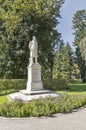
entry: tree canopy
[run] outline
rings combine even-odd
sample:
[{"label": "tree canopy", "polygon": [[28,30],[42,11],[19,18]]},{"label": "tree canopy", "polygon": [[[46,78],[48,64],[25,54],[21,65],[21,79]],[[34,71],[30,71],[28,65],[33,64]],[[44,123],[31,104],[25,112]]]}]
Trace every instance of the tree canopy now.
[{"label": "tree canopy", "polygon": [[[60,32],[59,34],[56,28],[56,27],[58,24],[58,18],[60,18],[60,9],[62,5],[64,2],[64,0],[38,0],[24,0],[26,1],[20,0],[0,0],[0,47],[1,52],[0,50],[1,55],[0,58],[1,62],[0,65],[1,69],[0,72],[3,76],[5,72],[8,78],[10,74],[12,78],[22,78],[26,77],[26,67],[28,64],[29,51],[28,48],[29,41],[31,40],[33,35],[36,35],[38,40],[39,48],[39,61],[43,67],[43,71],[45,76],[48,73],[49,76],[52,76],[53,57],[54,46],[55,47],[59,45],[61,38]],[[52,60],[49,59],[51,59],[52,57]]]},{"label": "tree canopy", "polygon": [[73,22],[74,36],[74,44],[77,45],[79,44],[83,37],[84,38],[86,35],[86,11],[84,10],[78,10],[74,15],[73,19],[72,23]]},{"label": "tree canopy", "polygon": [[[86,10],[78,10],[74,15],[73,19],[73,23],[74,35],[74,43],[73,43],[76,47],[76,52],[78,65],[80,69],[81,75],[81,77],[85,83],[86,81],[86,72],[85,59],[83,57],[83,53],[85,56],[85,50],[84,48],[82,52],[81,49],[82,51],[82,44],[84,43],[81,42],[84,37],[85,39],[86,35]],[[86,44],[85,41],[84,44]]]},{"label": "tree canopy", "polygon": [[73,53],[71,48],[68,42],[67,44],[63,44],[59,50],[59,51],[56,52],[56,56],[54,62],[53,76],[54,78],[65,79],[66,81],[70,81],[72,79],[73,73],[73,67],[74,69],[73,64]]}]

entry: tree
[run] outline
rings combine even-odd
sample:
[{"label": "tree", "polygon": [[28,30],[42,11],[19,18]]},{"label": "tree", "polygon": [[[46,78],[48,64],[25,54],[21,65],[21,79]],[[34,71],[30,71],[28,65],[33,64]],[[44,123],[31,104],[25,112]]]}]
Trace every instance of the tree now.
[{"label": "tree", "polygon": [[86,11],[84,10],[80,10],[78,11],[74,14],[73,21],[74,37],[75,35],[74,39],[74,43],[72,44],[74,44],[76,48],[76,52],[78,65],[80,69],[81,75],[81,77],[85,83],[86,77],[85,79],[86,75],[85,73],[86,69],[85,62],[82,56],[82,52],[80,51],[82,46],[80,46],[80,44],[83,38],[86,37]]},{"label": "tree", "polygon": [[79,46],[80,50],[82,56],[85,61],[85,65],[86,63],[86,37],[84,37],[80,42]]},{"label": "tree", "polygon": [[[51,1],[53,0],[24,0],[26,1],[18,0],[4,0],[6,1],[1,0],[0,3],[0,20],[2,21],[0,26],[1,34],[1,40],[2,40],[1,44],[3,44],[3,42],[8,46],[7,49],[7,54],[8,56],[6,60],[7,61],[5,65],[7,69],[6,68],[6,72],[10,72],[13,78],[19,78],[26,77],[26,65],[28,65],[28,61],[27,60],[29,56],[29,51],[27,47],[29,42],[34,34],[35,35],[36,35],[38,40],[39,48],[39,61],[43,67],[43,72],[45,72],[49,70],[50,76],[51,77],[52,77],[52,73],[53,57],[54,46],[58,45],[58,41],[60,41],[61,36],[56,29],[55,29],[59,22],[58,23],[58,19],[60,16],[60,8],[64,1],[64,0],[59,1],[55,0]],[[5,57],[6,59],[6,54]],[[52,57],[52,60],[49,59],[51,59]]]},{"label": "tree", "polygon": [[82,37],[83,39],[86,34],[86,11],[84,10],[80,10],[78,11],[74,14],[73,21],[71,22],[73,22],[74,36],[75,36],[74,40],[74,44],[77,45],[79,44],[82,39]]},{"label": "tree", "polygon": [[56,78],[60,78],[61,80],[61,78],[66,80],[69,81],[70,81],[72,77],[73,65],[73,59],[72,54],[73,54],[70,46],[68,42],[67,45],[62,45],[60,49],[58,49],[60,50],[56,52],[56,55],[54,63],[53,77]]}]

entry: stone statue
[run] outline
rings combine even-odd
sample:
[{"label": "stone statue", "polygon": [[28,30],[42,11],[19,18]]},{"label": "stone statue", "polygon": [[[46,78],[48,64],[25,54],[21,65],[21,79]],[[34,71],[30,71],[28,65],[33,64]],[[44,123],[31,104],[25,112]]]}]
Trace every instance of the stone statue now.
[{"label": "stone statue", "polygon": [[31,61],[29,62],[33,63],[37,63],[37,59],[38,55],[37,50],[38,52],[38,45],[36,39],[36,37],[34,35],[32,41],[31,40],[29,44],[30,54],[30,59]]}]

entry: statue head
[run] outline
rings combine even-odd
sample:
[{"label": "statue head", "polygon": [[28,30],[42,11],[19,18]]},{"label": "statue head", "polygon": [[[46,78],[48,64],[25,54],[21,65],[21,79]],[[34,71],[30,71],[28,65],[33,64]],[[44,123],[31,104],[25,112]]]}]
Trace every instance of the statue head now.
[{"label": "statue head", "polygon": [[36,36],[33,36],[33,40],[36,41]]}]

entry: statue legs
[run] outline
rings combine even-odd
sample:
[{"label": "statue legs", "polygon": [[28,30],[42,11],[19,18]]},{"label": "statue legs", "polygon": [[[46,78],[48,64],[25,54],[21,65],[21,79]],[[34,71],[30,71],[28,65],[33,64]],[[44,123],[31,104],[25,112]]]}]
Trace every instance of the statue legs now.
[{"label": "statue legs", "polygon": [[33,59],[33,63],[37,63],[37,57],[34,57]]},{"label": "statue legs", "polygon": [[37,57],[33,57],[35,58],[29,58],[29,62],[31,66],[33,63],[39,63],[37,61]]}]

